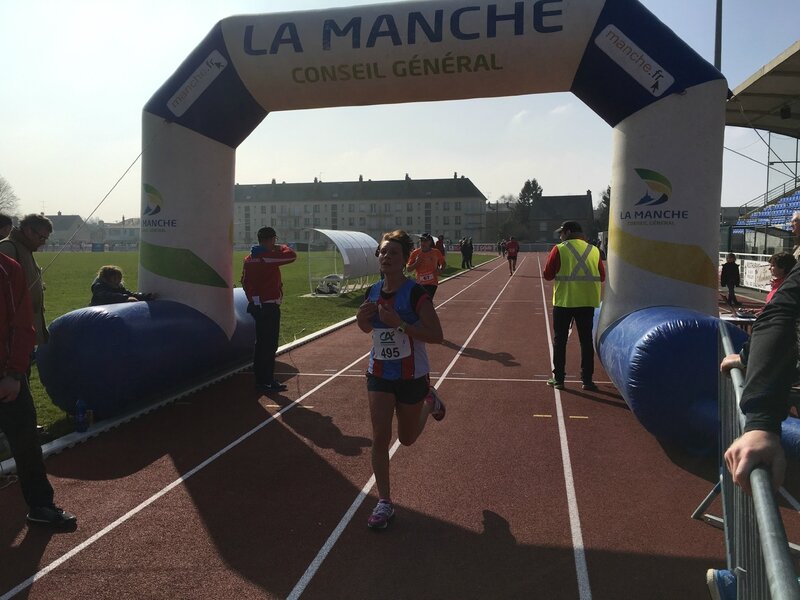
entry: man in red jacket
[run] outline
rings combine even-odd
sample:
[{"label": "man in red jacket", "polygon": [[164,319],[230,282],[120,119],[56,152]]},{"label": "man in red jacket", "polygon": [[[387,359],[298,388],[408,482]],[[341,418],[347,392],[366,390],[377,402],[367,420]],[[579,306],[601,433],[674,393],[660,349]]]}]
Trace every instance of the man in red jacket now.
[{"label": "man in red jacket", "polygon": [[24,498],[29,507],[27,521],[61,529],[75,529],[77,521],[75,516],[53,505],[54,492],[47,478],[36,426],[36,413],[27,379],[27,373],[36,338],[33,322],[33,310],[22,267],[15,261],[0,252],[0,428],[6,436],[17,467],[17,471]]},{"label": "man in red jacket", "polygon": [[251,254],[245,257],[241,281],[248,300],[248,312],[255,318],[256,336],[253,363],[257,389],[269,392],[278,392],[286,390],[287,386],[274,379],[275,356],[279,344],[280,310],[283,295],[280,266],[296,261],[296,253],[288,245],[276,245],[277,236],[273,227],[263,227],[257,233],[259,244],[252,247]]}]

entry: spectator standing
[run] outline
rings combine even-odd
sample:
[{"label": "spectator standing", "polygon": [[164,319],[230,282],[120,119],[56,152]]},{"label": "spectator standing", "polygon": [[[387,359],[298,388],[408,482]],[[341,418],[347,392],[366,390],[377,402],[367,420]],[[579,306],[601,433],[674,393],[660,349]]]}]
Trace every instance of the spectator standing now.
[{"label": "spectator standing", "polygon": [[443,233],[438,236],[434,245],[434,246],[441,254],[443,258],[446,258],[446,250],[444,234]]},{"label": "spectator standing", "polygon": [[740,273],[738,264],[736,262],[736,255],[729,252],[726,256],[726,263],[723,264],[720,276],[720,282],[723,287],[727,287],[728,291],[728,296],[727,301],[730,306],[741,306],[741,304],[737,299],[735,293],[735,287],[740,284]]},{"label": "spectator standing", "polygon": [[438,287],[438,274],[445,269],[445,259],[437,248],[433,248],[433,243],[432,236],[428,233],[423,233],[420,239],[420,247],[413,250],[409,258],[406,266],[408,271],[416,271],[416,280],[428,293],[432,301]]},{"label": "spectator standing", "polygon": [[443,337],[441,325],[429,296],[423,288],[405,276],[403,270],[409,260],[412,247],[411,239],[405,231],[397,230],[383,235],[381,242],[380,263],[386,277],[369,289],[357,313],[357,324],[362,331],[372,335],[372,346],[367,374],[367,384],[373,439],[371,458],[379,500],[366,524],[372,529],[385,529],[395,513],[391,497],[389,454],[395,414],[397,421],[397,435],[401,444],[411,446],[423,431],[429,415],[439,422],[445,417],[445,406],[430,383],[426,343],[441,344]]},{"label": "spectator standing", "polygon": [[583,237],[581,225],[575,221],[564,221],[556,232],[562,241],[550,250],[542,276],[549,281],[555,280],[553,292],[553,377],[546,382],[557,389],[564,389],[566,354],[566,348],[571,322],[575,321],[579,336],[581,352],[581,377],[583,390],[598,390],[592,379],[594,368],[594,352],[592,335],[594,311],[600,305],[601,284],[605,279],[605,271],[598,248],[588,243]]},{"label": "spectator standing", "polygon": [[793,249],[793,255],[795,259],[800,260],[800,211],[795,211],[792,216],[790,223],[791,227],[791,231],[794,237],[796,243]]},{"label": "spectator standing", "polygon": [[786,461],[780,438],[782,421],[787,417],[790,405],[789,393],[796,374],[797,351],[795,322],[800,318],[800,269],[796,264],[754,323],[749,343],[749,352],[740,407],[746,418],[743,435],[733,442],[725,454],[725,461],[734,481],[750,494],[749,475],[755,466],[762,464],[769,469],[776,489],[782,484],[785,473]]},{"label": "spectator standing", "polygon": [[[771,273],[773,277],[771,281],[771,290],[765,299],[765,305],[769,303],[797,262],[793,255],[786,252],[783,252],[772,255],[769,260]],[[746,369],[750,343],[749,339],[744,342],[741,352],[728,355],[723,359],[719,369],[725,374],[732,368]]]},{"label": "spectator standing", "polygon": [[49,337],[44,315],[45,311],[44,296],[45,287],[42,280],[42,271],[32,254],[45,244],[53,230],[51,221],[43,215],[35,214],[28,214],[20,221],[18,229],[13,227],[7,238],[0,241],[0,252],[17,261],[22,267],[28,288],[33,310],[33,321],[36,332],[36,344],[46,343]]},{"label": "spectator standing", "polygon": [[473,267],[472,259],[473,257],[473,245],[472,238],[468,237],[465,242],[466,254],[465,253],[466,259],[467,268],[472,269]]},{"label": "spectator standing", "polygon": [[0,303],[0,364],[3,372],[0,381],[0,428],[5,434],[15,461],[24,499],[29,507],[27,521],[60,529],[75,529],[77,517],[54,505],[54,491],[48,480],[38,436],[36,412],[29,386],[27,375],[36,338],[33,322],[33,311],[24,274],[19,264],[5,255],[0,255],[0,287],[3,299]]},{"label": "spectator standing", "polygon": [[123,273],[121,269],[114,265],[107,265],[100,268],[94,281],[91,286],[92,295],[90,303],[91,306],[143,301],[150,300],[154,298],[153,294],[149,294],[134,292],[126,289],[123,285]]},{"label": "spectator standing", "polygon": [[516,268],[517,260],[519,249],[519,244],[512,235],[509,240],[506,244],[506,248],[507,258],[509,266],[509,271],[510,277],[515,272]]},{"label": "spectator standing", "polygon": [[286,390],[288,386],[274,379],[275,356],[279,345],[280,311],[283,296],[280,266],[296,261],[296,253],[289,246],[276,244],[277,238],[275,230],[271,227],[263,227],[257,232],[258,244],[251,248],[251,252],[244,260],[241,282],[248,300],[248,312],[254,318],[256,327],[256,337],[253,362],[256,388],[268,392],[278,392]]}]

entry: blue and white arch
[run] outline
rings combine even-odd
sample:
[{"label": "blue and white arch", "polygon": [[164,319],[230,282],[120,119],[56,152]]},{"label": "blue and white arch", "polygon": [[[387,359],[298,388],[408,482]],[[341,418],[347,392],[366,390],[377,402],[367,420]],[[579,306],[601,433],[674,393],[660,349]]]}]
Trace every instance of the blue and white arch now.
[{"label": "blue and white arch", "polygon": [[606,335],[633,312],[659,305],[685,308],[710,317],[716,313],[716,267],[726,86],[724,78],[636,0],[505,0],[465,2],[444,0],[387,4],[286,13],[234,16],[221,20],[144,107],[143,118],[142,229],[139,287],[197,310],[231,338],[238,324],[232,289],[232,222],[236,148],[270,112],[311,108],[458,99],[571,91],[614,128],[610,241],[605,299],[597,329],[601,357],[624,349],[605,350]]}]

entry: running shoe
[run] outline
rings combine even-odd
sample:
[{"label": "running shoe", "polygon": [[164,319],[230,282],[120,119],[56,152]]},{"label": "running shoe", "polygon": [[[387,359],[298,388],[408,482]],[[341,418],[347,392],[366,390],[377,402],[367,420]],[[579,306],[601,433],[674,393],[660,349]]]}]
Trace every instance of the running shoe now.
[{"label": "running shoe", "polygon": [[599,389],[597,385],[592,381],[587,381],[582,383],[582,388],[583,390],[592,391],[598,391]]},{"label": "running shoe", "polygon": [[727,570],[708,569],[706,577],[706,581],[710,595],[713,600],[736,600],[737,596],[737,590],[736,579],[732,572]]},{"label": "running shoe", "polygon": [[288,389],[287,385],[277,381],[278,380],[274,380],[268,383],[256,384],[256,388],[261,391],[268,392],[279,392],[284,391]]},{"label": "running shoe", "polygon": [[553,377],[549,379],[548,379],[546,383],[547,385],[555,388],[560,390],[565,388],[563,380],[559,380],[554,377]]},{"label": "running shoe", "polygon": [[445,404],[444,404],[434,387],[429,387],[429,393],[425,400],[430,405],[431,409],[430,414],[435,420],[440,421],[445,418],[446,410]]},{"label": "running shoe", "polygon": [[31,507],[27,516],[28,522],[44,525],[58,529],[75,529],[77,522],[76,516],[54,505],[50,506]]},{"label": "running shoe", "polygon": [[370,529],[385,529],[394,516],[395,512],[391,501],[381,499],[376,506],[369,518],[367,524]]}]

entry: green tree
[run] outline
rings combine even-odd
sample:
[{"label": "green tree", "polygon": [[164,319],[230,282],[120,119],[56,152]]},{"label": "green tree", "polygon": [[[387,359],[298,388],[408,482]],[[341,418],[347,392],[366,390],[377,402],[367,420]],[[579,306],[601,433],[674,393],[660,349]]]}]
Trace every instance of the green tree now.
[{"label": "green tree", "polygon": [[527,227],[530,221],[531,209],[542,196],[543,189],[535,178],[526,181],[521,190],[516,203],[512,212],[515,221]]},{"label": "green tree", "polygon": [[15,194],[12,187],[4,177],[0,176],[0,211],[8,215],[12,215],[16,212],[19,200]]},{"label": "green tree", "polygon": [[596,208],[595,215],[596,226],[599,231],[608,231],[610,209],[611,189],[610,184],[602,193],[600,202]]}]

